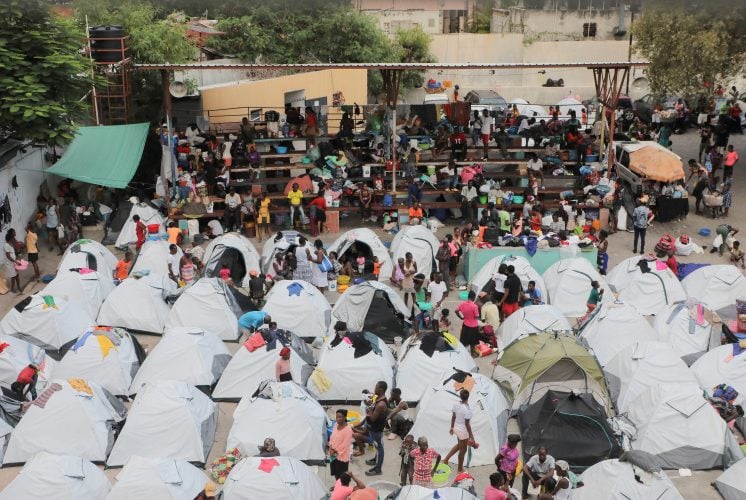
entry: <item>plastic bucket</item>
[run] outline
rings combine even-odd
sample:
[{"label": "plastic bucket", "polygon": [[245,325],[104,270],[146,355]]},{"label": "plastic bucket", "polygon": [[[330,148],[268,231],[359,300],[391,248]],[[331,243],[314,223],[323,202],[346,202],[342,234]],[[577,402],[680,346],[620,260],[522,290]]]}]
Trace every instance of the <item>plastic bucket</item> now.
[{"label": "plastic bucket", "polygon": [[436,172],[436,166],[434,165],[428,165],[427,168],[427,172],[429,176],[434,175]]},{"label": "plastic bucket", "polygon": [[160,224],[150,224],[148,225],[147,226],[147,230],[149,234],[156,234],[160,232]]},{"label": "plastic bucket", "polygon": [[468,300],[469,292],[468,290],[463,290],[459,292],[459,299],[462,300]]},{"label": "plastic bucket", "polygon": [[451,472],[450,466],[444,463],[440,463],[432,477],[433,485],[437,487],[441,487],[445,486],[448,482]]},{"label": "plastic bucket", "polygon": [[487,202],[487,196],[485,195],[480,195],[479,198],[479,203],[482,204],[486,204]]},{"label": "plastic bucket", "polygon": [[286,154],[288,151],[288,147],[284,146],[276,146],[276,148],[275,148],[278,154]]}]

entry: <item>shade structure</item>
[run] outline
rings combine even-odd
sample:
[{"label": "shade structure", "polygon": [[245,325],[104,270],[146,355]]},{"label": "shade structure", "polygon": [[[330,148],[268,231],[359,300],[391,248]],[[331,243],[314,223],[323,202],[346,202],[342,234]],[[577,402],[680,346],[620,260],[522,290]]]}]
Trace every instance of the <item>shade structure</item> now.
[{"label": "shade structure", "polygon": [[307,464],[323,465],[326,457],[325,448],[327,441],[327,416],[323,407],[301,386],[293,382],[278,382],[268,380],[260,383],[253,393],[242,398],[233,415],[233,423],[227,438],[226,450],[238,447],[243,456],[255,455],[267,436],[271,436],[275,439],[277,447],[283,455],[301,460]]},{"label": "shade structure", "polygon": [[[468,403],[472,413],[471,426],[475,441],[479,443],[479,447],[470,450],[463,464],[467,467],[475,467],[494,463],[494,458],[507,437],[507,423],[511,406],[499,387],[485,375],[471,374],[451,370],[442,379],[433,380],[421,399],[414,425],[409,433],[416,437],[427,436],[430,446],[444,457],[456,442],[456,437],[440,430],[449,428],[454,405],[460,401],[459,394],[461,387],[471,387]],[[457,458],[454,454],[451,460],[455,462]]]},{"label": "shade structure", "polygon": [[546,392],[542,398],[531,404],[521,408],[518,413],[518,421],[521,432],[523,456],[527,462],[542,447],[546,447],[553,455],[566,460],[574,471],[584,470],[600,460],[616,458],[621,454],[621,446],[608,423],[605,409],[589,394],[555,391],[551,390]]},{"label": "shade structure", "polygon": [[13,432],[3,459],[4,465],[28,462],[37,453],[43,451],[60,454],[69,453],[94,462],[101,463],[105,460],[114,441],[116,426],[124,419],[126,412],[124,404],[98,385],[81,379],[55,379],[39,396],[23,416]]},{"label": "shade structure", "polygon": [[399,258],[404,258],[407,253],[412,253],[413,259],[417,264],[418,272],[428,276],[437,268],[437,262],[435,257],[440,243],[436,235],[426,227],[422,225],[414,226],[403,226],[400,231],[396,234],[391,244],[391,252],[394,262],[397,262]]},{"label": "shade structure", "polygon": [[420,400],[433,380],[445,379],[444,375],[451,372],[454,368],[467,372],[477,372],[477,367],[468,349],[463,346],[455,337],[436,333],[425,333],[422,338],[409,337],[403,343],[398,352],[396,379],[403,400],[414,403]]},{"label": "shade structure", "polygon": [[323,335],[331,325],[331,306],[322,292],[317,288],[309,283],[302,280],[283,280],[275,284],[265,297],[265,304],[262,309],[270,315],[273,321],[277,322],[279,328],[291,331],[303,338],[315,338]]},{"label": "shade structure", "polygon": [[606,365],[613,357],[617,353],[627,346],[637,342],[641,342],[653,340],[659,340],[657,332],[653,329],[645,318],[638,313],[636,309],[629,305],[621,303],[604,304],[595,310],[579,332],[579,337],[582,342],[591,349],[602,366]]},{"label": "shade structure", "polygon": [[715,482],[714,485],[719,492],[723,496],[724,500],[741,500],[746,498],[746,458],[743,458],[720,475]]},{"label": "shade structure", "polygon": [[685,175],[683,165],[680,157],[672,152],[653,143],[648,144],[630,153],[629,166],[632,171],[645,177],[651,180],[662,182],[673,182],[679,180],[684,179]]},{"label": "shade structure", "polygon": [[232,469],[224,485],[223,494],[223,500],[254,500],[258,499],[287,500],[319,500],[326,497],[328,491],[321,479],[316,475],[313,469],[295,458],[280,456],[270,458],[252,457],[246,458],[237,463]]},{"label": "shade structure", "polygon": [[139,456],[133,456],[127,462],[122,470],[117,474],[114,486],[104,500],[131,500],[137,498],[155,498],[167,500],[194,498],[201,492],[209,481],[204,472],[185,460],[180,460],[161,458],[147,458]]},{"label": "shade structure", "polygon": [[497,332],[498,346],[507,346],[516,340],[531,334],[542,332],[568,332],[572,331],[572,327],[560,310],[551,305],[542,304],[522,308],[510,315],[506,320],[502,322]]},{"label": "shade structure", "polygon": [[217,425],[217,404],[212,402],[209,397],[190,384],[171,380],[160,380],[148,384],[135,400],[125,423],[106,463],[109,467],[122,466],[133,456],[137,455],[150,458],[162,458],[181,459],[200,464],[205,463],[213,441]]},{"label": "shade structure", "polygon": [[674,485],[664,472],[660,471],[652,472],[646,472],[628,462],[622,462],[617,459],[603,461],[587,469],[581,476],[584,486],[573,491],[573,500],[595,500],[603,498],[609,500],[684,500],[683,496],[679,493]]},{"label": "shade structure", "polygon": [[614,299],[608,288],[605,280],[593,265],[586,258],[576,257],[577,258],[561,259],[547,269],[542,276],[548,291],[548,302],[559,309],[566,317],[580,317],[586,313],[588,300],[592,288],[590,284],[594,281],[599,282],[600,288],[605,290],[602,301],[607,302]]},{"label": "shade structure", "polygon": [[514,399],[513,408],[518,409],[521,405],[538,399],[548,390],[576,391],[582,393],[592,393],[598,402],[607,408],[611,408],[606,382],[599,362],[589,350],[579,343],[573,335],[560,333],[537,333],[515,341],[507,347],[495,368],[493,377]]},{"label": "shade structure", "polygon": [[122,189],[127,187],[135,173],[140,162],[149,127],[148,123],[87,127],[78,128],[75,138],[59,161],[47,170],[48,173],[92,184]]},{"label": "shade structure", "polygon": [[0,500],[12,500],[36,498],[43,498],[49,500],[102,500],[111,489],[111,485],[104,472],[89,461],[78,457],[40,452],[27,462],[21,471],[11,483],[0,492]]}]

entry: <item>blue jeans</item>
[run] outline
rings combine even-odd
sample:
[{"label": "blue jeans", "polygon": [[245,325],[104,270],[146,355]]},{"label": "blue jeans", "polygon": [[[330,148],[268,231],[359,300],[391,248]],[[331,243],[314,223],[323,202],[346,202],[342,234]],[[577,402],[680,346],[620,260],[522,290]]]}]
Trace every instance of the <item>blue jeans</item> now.
[{"label": "blue jeans", "polygon": [[377,471],[381,471],[384,458],[383,432],[378,432],[369,430],[368,432],[370,439],[375,445],[377,449],[376,462],[372,469]]},{"label": "blue jeans", "polygon": [[450,188],[454,188],[458,186],[459,179],[458,175],[453,174],[455,175],[448,177],[442,181],[444,186],[446,189]]}]

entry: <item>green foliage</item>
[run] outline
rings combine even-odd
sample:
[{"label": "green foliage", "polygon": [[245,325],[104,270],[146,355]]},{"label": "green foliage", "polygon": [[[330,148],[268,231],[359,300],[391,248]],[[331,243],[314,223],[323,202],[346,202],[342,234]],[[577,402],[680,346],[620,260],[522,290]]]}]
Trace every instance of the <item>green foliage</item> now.
[{"label": "green foliage", "polygon": [[643,58],[649,60],[652,65],[647,69],[653,93],[660,95],[669,93],[690,94],[701,92],[704,84],[733,77],[743,70],[743,59],[746,54],[746,45],[744,33],[744,14],[746,10],[743,6],[720,11],[694,10],[681,6],[666,5],[662,2],[642,12],[643,17],[632,26],[636,52]]},{"label": "green foliage", "polygon": [[90,88],[91,79],[89,63],[80,53],[85,35],[70,22],[50,15],[47,3],[40,0],[6,0],[2,3],[7,7],[0,19],[0,102],[0,142],[10,137],[40,143],[61,145],[72,140],[76,123],[86,116],[88,106],[83,98]]},{"label": "green foliage", "polygon": [[[430,37],[419,26],[408,30],[400,30],[397,34],[395,40],[395,61],[405,63],[416,62],[427,63],[436,62],[429,49]],[[402,78],[402,87],[407,88],[412,88],[422,86],[424,78],[422,71],[406,71]]]}]

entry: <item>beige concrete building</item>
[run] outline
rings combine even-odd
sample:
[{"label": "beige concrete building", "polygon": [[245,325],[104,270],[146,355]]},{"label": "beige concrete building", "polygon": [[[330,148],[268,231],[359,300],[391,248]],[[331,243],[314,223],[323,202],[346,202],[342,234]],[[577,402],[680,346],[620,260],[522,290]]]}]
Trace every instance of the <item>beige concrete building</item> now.
[{"label": "beige concrete building", "polygon": [[[219,124],[234,124],[240,122],[243,117],[248,117],[251,121],[262,120],[267,111],[274,110],[281,114],[288,103],[295,107],[311,106],[325,114],[334,114],[329,109],[339,108],[340,104],[367,103],[367,71],[355,69],[349,70],[333,69],[329,70],[309,72],[259,80],[244,80],[223,84],[201,87],[202,109],[211,126]],[[335,130],[335,123],[330,125],[330,130]]]},{"label": "beige concrete building", "polygon": [[466,30],[470,22],[477,4],[476,0],[353,0],[353,6],[358,10],[375,18],[382,30],[392,36],[399,30],[410,29],[419,26],[428,34],[437,34],[458,33]]}]

